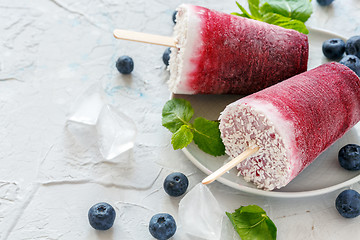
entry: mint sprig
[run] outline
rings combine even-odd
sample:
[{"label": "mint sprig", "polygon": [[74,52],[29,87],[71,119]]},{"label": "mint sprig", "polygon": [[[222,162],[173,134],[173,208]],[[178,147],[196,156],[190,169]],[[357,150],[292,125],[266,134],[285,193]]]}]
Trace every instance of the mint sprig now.
[{"label": "mint sprig", "polygon": [[289,29],[294,29],[302,33],[308,34],[308,30],[303,22],[296,20],[284,17],[278,14],[273,13],[270,13],[263,15],[263,20],[268,23],[271,24],[276,25]]},{"label": "mint sprig", "polygon": [[268,13],[276,13],[289,18],[298,20],[302,22],[306,22],[311,15],[312,13],[312,7],[311,0],[265,0],[267,1],[262,1],[264,2],[261,7],[261,12]]},{"label": "mint sprig", "polygon": [[277,233],[277,229],[275,225],[262,208],[256,205],[251,205],[247,206],[242,206],[238,209],[236,209],[234,213],[230,213],[226,212],[226,214],[230,220],[235,229],[238,233],[242,240],[275,240]]},{"label": "mint sprig", "polygon": [[193,125],[190,121],[194,115],[194,111],[190,103],[183,99],[179,99],[175,98],[175,99],[170,100],[164,105],[162,113],[162,125],[168,129],[173,133],[171,140],[174,150],[186,147],[193,141],[204,152],[214,156],[220,156],[225,154],[225,147],[221,140],[218,121],[211,121],[201,117],[195,118]]},{"label": "mint sprig", "polygon": [[241,13],[231,13],[234,15],[240,16],[257,20],[280,26],[289,29],[293,29],[305,34],[309,32],[304,23],[308,20],[312,13],[312,9],[311,0],[248,0],[248,2],[250,13],[247,12],[243,6],[236,2],[237,5],[241,11]]}]

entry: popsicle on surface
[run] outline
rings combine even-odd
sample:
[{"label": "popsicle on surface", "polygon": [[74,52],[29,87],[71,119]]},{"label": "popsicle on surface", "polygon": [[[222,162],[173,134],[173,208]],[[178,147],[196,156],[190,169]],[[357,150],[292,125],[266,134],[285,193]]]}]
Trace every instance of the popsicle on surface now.
[{"label": "popsicle on surface", "polygon": [[172,92],[178,94],[236,94],[247,95],[258,91],[307,70],[308,54],[308,40],[307,36],[294,30],[285,29],[281,27],[254,20],[236,16],[208,9],[203,7],[183,4],[178,7],[177,22],[174,28],[174,37],[178,48],[173,48],[170,57],[170,74],[169,87]]},{"label": "popsicle on surface", "polygon": [[244,176],[245,180],[253,182],[259,188],[271,190],[285,186],[294,178],[318,156],[360,120],[360,79],[353,71],[341,64],[335,63],[328,63],[307,72],[300,74],[280,83],[238,100],[228,105],[221,114],[219,126],[222,138],[227,154],[234,158],[249,147],[255,145],[260,148],[258,152],[237,165],[240,174]]}]

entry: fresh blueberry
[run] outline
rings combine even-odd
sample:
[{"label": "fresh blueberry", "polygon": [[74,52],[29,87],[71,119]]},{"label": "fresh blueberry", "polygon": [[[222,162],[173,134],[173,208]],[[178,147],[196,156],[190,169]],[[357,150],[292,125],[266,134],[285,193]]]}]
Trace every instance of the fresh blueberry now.
[{"label": "fresh blueberry", "polygon": [[171,50],[172,49],[168,48],[164,51],[162,58],[165,65],[168,66],[169,64],[169,62]]},{"label": "fresh blueberry", "polygon": [[319,5],[323,6],[327,6],[331,4],[334,0],[318,0],[316,1],[320,4]]},{"label": "fresh blueberry", "polygon": [[350,37],[346,42],[345,49],[346,54],[349,55],[354,55],[360,58],[360,36],[352,36],[354,37]]},{"label": "fresh blueberry", "polygon": [[107,203],[103,202],[94,205],[90,208],[88,212],[88,216],[89,222],[92,227],[97,230],[107,230],[112,227],[116,216],[116,213],[113,207]]},{"label": "fresh blueberry", "polygon": [[338,158],[340,165],[344,168],[348,170],[360,170],[360,146],[355,144],[348,144],[341,148],[338,154]]},{"label": "fresh blueberry", "polygon": [[172,16],[172,20],[174,23],[175,25],[176,23],[176,16],[178,11],[174,11]]},{"label": "fresh blueberry", "polygon": [[116,63],[116,67],[120,73],[125,74],[129,74],[133,71],[134,67],[134,63],[132,58],[128,56],[123,56],[119,57]]},{"label": "fresh blueberry", "polygon": [[346,218],[354,218],[360,215],[360,195],[357,191],[348,189],[340,193],[336,199],[335,204],[336,208],[341,215]]},{"label": "fresh blueberry", "polygon": [[170,214],[164,213],[161,213],[154,215],[151,219],[149,223],[149,230],[152,236],[157,239],[162,240],[166,240],[170,238],[175,234],[176,230],[176,223],[174,219]]},{"label": "fresh blueberry", "polygon": [[360,59],[354,55],[348,55],[344,57],[340,60],[340,63],[348,67],[352,70],[359,76],[360,76]]},{"label": "fresh blueberry", "polygon": [[183,195],[186,191],[188,187],[189,181],[188,183],[188,178],[183,174],[179,172],[176,172],[169,175],[165,178],[163,186],[166,193],[170,195],[171,196],[175,197]]},{"label": "fresh blueberry", "polygon": [[335,60],[341,58],[343,55],[345,51],[345,43],[342,39],[336,38],[332,39],[330,39],[323,42],[322,49],[324,56],[331,60]]}]

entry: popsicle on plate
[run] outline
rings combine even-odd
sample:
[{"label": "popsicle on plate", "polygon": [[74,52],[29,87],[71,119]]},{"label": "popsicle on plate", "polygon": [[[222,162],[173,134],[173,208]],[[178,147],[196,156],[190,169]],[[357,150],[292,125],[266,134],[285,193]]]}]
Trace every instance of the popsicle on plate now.
[{"label": "popsicle on plate", "polygon": [[281,27],[254,20],[228,14],[208,9],[203,7],[183,4],[178,7],[177,22],[174,29],[174,36],[177,48],[172,48],[169,67],[170,71],[169,87],[172,92],[178,94],[237,94],[246,95],[256,92],[307,70],[308,54],[308,40],[307,36],[294,30],[285,29]]},{"label": "popsicle on plate", "polygon": [[354,72],[342,64],[334,63],[328,63],[294,77],[231,103],[225,108],[220,117],[220,127],[221,135],[227,154],[234,158],[250,147],[256,146],[260,148],[258,152],[237,165],[240,174],[244,176],[245,180],[253,182],[259,188],[270,190],[283,187],[293,179],[318,156],[360,120],[360,79]]}]

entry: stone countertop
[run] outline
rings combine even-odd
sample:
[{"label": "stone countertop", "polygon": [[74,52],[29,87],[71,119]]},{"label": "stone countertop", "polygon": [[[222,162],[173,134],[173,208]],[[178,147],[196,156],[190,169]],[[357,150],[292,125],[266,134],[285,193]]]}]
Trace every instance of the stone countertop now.
[{"label": "stone countertop", "polygon": [[[169,132],[161,126],[161,111],[170,94],[165,83],[168,76],[161,58],[165,47],[115,40],[112,35],[113,29],[120,28],[171,36],[173,24],[171,18],[174,9],[181,3],[191,3],[226,12],[237,11],[235,1],[125,0],[96,0],[90,1],[50,0],[18,1],[2,0],[0,4],[0,53],[0,120],[1,124],[0,145],[0,239],[18,240],[23,239],[152,239],[147,228],[150,213],[167,212],[177,218],[179,198],[171,198],[164,193],[162,186],[164,177],[176,170],[187,175],[190,181],[190,190],[206,176],[190,162],[183,153],[172,149]],[[285,199],[261,197],[243,193],[216,182],[208,186],[224,211],[232,211],[242,205],[256,204],[264,208],[278,227],[278,239],[298,239],[307,240],[356,239],[360,234],[360,219],[344,219],[337,212],[333,204],[339,191],[315,197],[296,199]],[[70,107],[76,98],[86,89],[99,82],[106,93],[108,103],[135,121],[138,133],[131,159],[130,168],[114,162],[105,161],[95,147],[79,147],[65,126]],[[321,7],[313,0],[314,13],[307,22],[308,26],[325,29],[347,37],[360,34],[360,2],[356,0],[335,0],[331,7]],[[89,226],[86,212],[94,204],[102,201],[109,202],[115,207],[118,216],[112,229],[105,232],[97,232]],[[115,67],[115,61],[121,54],[133,57],[135,64],[134,72],[128,76],[119,75]],[[239,239],[230,227],[227,234],[223,235],[223,239]],[[351,188],[359,190],[360,184],[354,184]],[[175,234],[174,239],[181,239]]]}]

